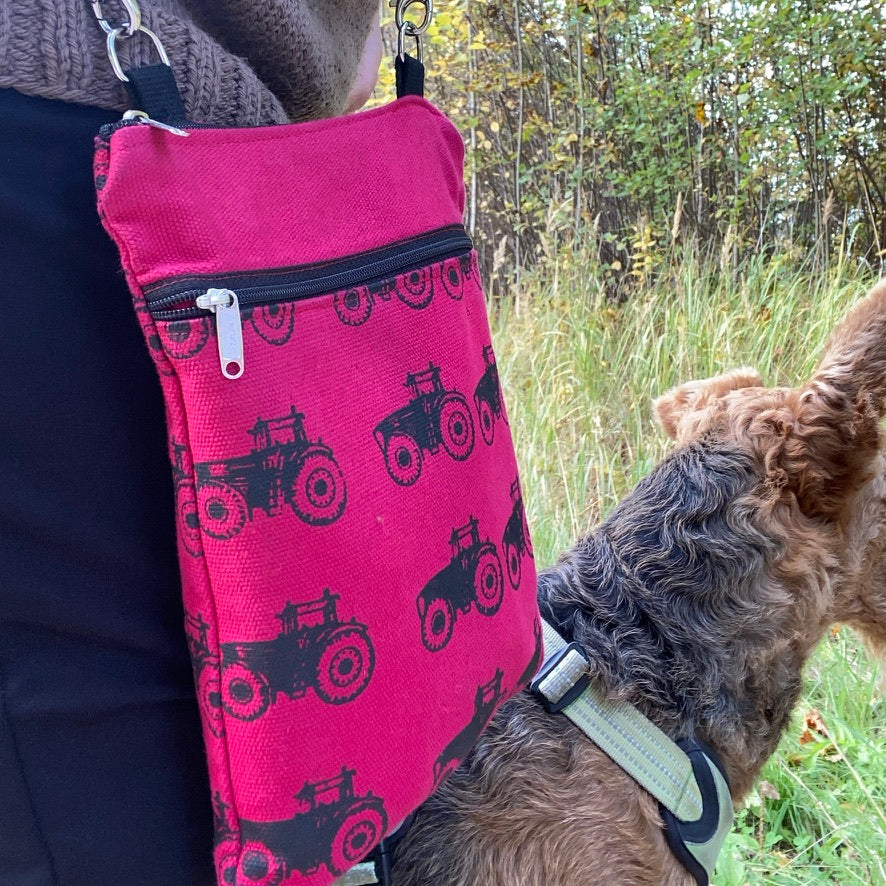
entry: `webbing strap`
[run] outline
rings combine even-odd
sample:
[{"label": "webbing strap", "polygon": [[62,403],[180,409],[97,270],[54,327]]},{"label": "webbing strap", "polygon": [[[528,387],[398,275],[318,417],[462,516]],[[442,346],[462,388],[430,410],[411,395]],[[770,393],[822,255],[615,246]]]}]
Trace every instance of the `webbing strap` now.
[{"label": "webbing strap", "polygon": [[158,63],[151,65],[126,71],[128,79],[126,86],[133,103],[133,107],[145,112],[150,119],[174,126],[187,125],[187,116],[173,72],[168,64]]},{"label": "webbing strap", "polygon": [[401,98],[406,95],[424,96],[425,68],[421,61],[407,54],[403,56],[397,55],[395,59],[395,81],[397,98]]},{"label": "webbing strap", "polygon": [[[678,818],[684,821],[694,821],[702,816],[703,801],[688,755],[664,733],[633,706],[623,702],[603,699],[590,681],[581,694],[562,708],[562,712],[581,729],[610,757]],[[568,644],[552,626],[543,619],[545,662],[538,673],[545,671],[545,664],[568,648]],[[544,692],[543,686],[536,686],[536,690]]]}]

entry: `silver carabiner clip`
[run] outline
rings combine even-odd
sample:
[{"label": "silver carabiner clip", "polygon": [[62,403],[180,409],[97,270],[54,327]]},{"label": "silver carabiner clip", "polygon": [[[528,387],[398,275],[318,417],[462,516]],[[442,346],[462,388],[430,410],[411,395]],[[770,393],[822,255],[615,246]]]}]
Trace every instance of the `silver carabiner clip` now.
[{"label": "silver carabiner clip", "polygon": [[128,20],[120,26],[114,26],[106,19],[101,4],[101,0],[90,0],[94,15],[103,31],[108,34],[117,27],[121,27],[127,37],[133,36],[135,32],[141,29],[141,12],[136,0],[119,0],[128,15]]},{"label": "silver carabiner clip", "polygon": [[397,45],[397,55],[403,63],[406,55],[405,48],[405,39],[408,35],[414,37],[416,46],[416,57],[419,62],[423,62],[423,48],[420,34],[413,34],[410,30],[411,26],[409,22],[405,22],[398,30]]},{"label": "silver carabiner clip", "polygon": [[[401,61],[405,61],[405,37],[413,37],[416,42],[416,52],[418,61],[423,61],[423,54],[421,36],[427,32],[433,17],[433,0],[390,0],[389,6],[395,7],[395,23],[397,30],[397,54]],[[423,7],[424,15],[420,23],[415,23],[406,19],[406,13],[409,7],[418,4]]]},{"label": "silver carabiner clip", "polygon": [[[433,16],[433,0],[391,0],[389,6],[395,6],[395,23],[398,30],[402,28],[404,24],[409,25],[411,29],[408,34],[410,36],[421,36],[427,31],[431,23]],[[424,16],[420,24],[416,25],[415,23],[406,21],[405,14],[411,5],[419,4],[423,6],[424,10]]]},{"label": "silver carabiner clip", "polygon": [[148,28],[142,24],[142,18],[140,9],[136,0],[119,0],[128,15],[128,20],[121,24],[115,25],[108,21],[104,13],[101,0],[90,0],[91,7],[100,26],[106,35],[106,49],[111,66],[116,76],[123,82],[128,82],[129,78],[124,72],[117,53],[117,41],[119,37],[129,39],[142,32],[152,41],[162,63],[170,66],[169,58],[158,36]]},{"label": "silver carabiner clip", "polygon": [[[119,36],[132,36],[125,33],[126,26],[121,26],[112,29],[107,35],[107,52],[113,71],[118,78],[125,82],[129,81],[121,66],[116,49],[116,41]],[[167,53],[160,40],[155,33],[146,27],[142,26],[135,32],[147,35],[152,41],[158,53],[161,62],[169,67],[170,63]]]}]

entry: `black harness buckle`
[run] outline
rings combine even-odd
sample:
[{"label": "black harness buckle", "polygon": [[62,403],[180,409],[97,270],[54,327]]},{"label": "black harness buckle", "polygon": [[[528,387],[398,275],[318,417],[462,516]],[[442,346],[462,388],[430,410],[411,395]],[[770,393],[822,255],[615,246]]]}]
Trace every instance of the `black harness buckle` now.
[{"label": "black harness buckle", "polygon": [[558,713],[574,701],[582,694],[589,684],[588,660],[579,644],[571,642],[544,662],[529,686],[530,690],[538,696],[549,713]]}]

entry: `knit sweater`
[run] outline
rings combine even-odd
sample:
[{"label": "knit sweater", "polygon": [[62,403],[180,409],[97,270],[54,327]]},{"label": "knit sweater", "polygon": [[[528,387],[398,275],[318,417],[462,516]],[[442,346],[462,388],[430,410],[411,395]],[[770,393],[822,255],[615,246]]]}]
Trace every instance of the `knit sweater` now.
[{"label": "knit sweater", "polygon": [[[167,51],[190,120],[218,125],[259,125],[331,116],[341,112],[352,83],[378,0],[141,0],[142,24],[157,35]],[[0,0],[0,85],[28,94],[120,111],[132,107],[123,84],[114,74],[107,56],[104,35],[87,0]],[[124,69],[157,62],[155,46],[145,33],[116,41]],[[126,22],[126,12],[120,0],[103,0],[102,10],[113,26]]]}]

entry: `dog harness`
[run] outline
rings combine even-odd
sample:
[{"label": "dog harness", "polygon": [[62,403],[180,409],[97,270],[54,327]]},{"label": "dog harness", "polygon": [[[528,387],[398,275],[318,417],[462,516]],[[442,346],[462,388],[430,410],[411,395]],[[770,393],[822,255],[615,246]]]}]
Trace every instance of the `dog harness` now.
[{"label": "dog harness", "polygon": [[[567,641],[543,618],[544,660],[529,687],[542,701],[549,713],[564,713],[614,761],[659,801],[667,841],[673,853],[701,886],[708,886],[717,859],[733,821],[734,808],[725,771],[715,751],[696,739],[674,742],[639,711],[627,703],[604,699],[590,680],[589,661],[578,643]],[[393,848],[411,824],[412,815],[396,832],[383,841],[365,861],[351,869],[337,882],[335,886],[390,886]]]},{"label": "dog harness", "polygon": [[564,714],[643,787],[659,801],[669,847],[700,886],[707,886],[723,843],[732,825],[734,808],[723,765],[714,751],[696,739],[674,742],[634,707],[626,703],[604,699],[590,680],[588,659],[577,642],[568,642],[547,621],[543,620],[545,658],[530,687],[541,699],[549,712]]}]

